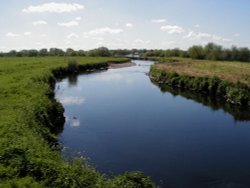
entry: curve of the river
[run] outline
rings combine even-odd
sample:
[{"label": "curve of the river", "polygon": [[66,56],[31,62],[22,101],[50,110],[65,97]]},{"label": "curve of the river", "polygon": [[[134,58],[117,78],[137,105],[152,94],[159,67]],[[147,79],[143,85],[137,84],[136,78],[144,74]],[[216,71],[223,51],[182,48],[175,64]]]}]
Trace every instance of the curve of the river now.
[{"label": "curve of the river", "polygon": [[207,96],[194,97],[195,94],[163,88],[162,90],[152,83],[146,74],[153,62],[147,61],[134,61],[137,66],[117,69],[110,69],[106,71],[69,77],[57,82],[56,87],[56,98],[64,105],[66,121],[64,129],[58,136],[59,141],[66,147],[83,155],[88,158],[89,163],[93,164],[99,171],[108,174],[114,175],[129,171],[139,170],[150,176],[162,187],[179,188],[211,187],[215,188],[226,187],[250,187],[250,129],[249,112],[241,111],[230,107],[226,108],[211,99],[207,102]]}]

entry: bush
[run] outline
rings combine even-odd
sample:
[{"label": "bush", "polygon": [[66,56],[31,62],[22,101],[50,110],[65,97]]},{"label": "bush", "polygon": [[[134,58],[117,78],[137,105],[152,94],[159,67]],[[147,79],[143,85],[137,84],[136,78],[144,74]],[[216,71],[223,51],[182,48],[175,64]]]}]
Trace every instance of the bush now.
[{"label": "bush", "polygon": [[140,172],[128,172],[123,175],[121,175],[110,181],[109,181],[105,187],[110,188],[156,188],[156,186],[150,179],[150,178],[144,175]]},{"label": "bush", "polygon": [[76,59],[70,59],[68,62],[68,70],[70,73],[74,73],[77,72],[78,68],[78,63]]}]

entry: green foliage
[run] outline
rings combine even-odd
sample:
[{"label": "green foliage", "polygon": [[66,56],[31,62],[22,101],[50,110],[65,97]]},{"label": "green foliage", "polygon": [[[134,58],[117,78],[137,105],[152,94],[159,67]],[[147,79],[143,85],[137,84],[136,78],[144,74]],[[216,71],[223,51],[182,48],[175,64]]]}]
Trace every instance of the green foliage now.
[{"label": "green foliage", "polygon": [[60,129],[64,121],[62,106],[54,99],[53,86],[55,82],[55,75],[59,76],[68,73],[70,69],[83,69],[89,67],[96,67],[107,66],[107,62],[123,62],[129,60],[125,58],[104,58],[76,57],[73,59],[65,57],[17,58],[12,57],[10,58],[0,58],[0,155],[0,187],[12,187],[17,188],[28,187],[89,187],[93,188],[101,185],[105,185],[108,181],[94,169],[88,165],[84,160],[80,159],[67,162],[62,159],[56,136],[52,131],[57,128]]},{"label": "green foliage", "polygon": [[219,45],[217,45],[213,43],[208,43],[205,47],[199,46],[193,46],[188,49],[188,54],[190,58],[197,59],[216,60],[234,61],[238,61],[249,62],[250,60],[250,50],[247,48],[238,48],[234,46],[230,49],[223,49],[223,47]]},{"label": "green foliage", "polygon": [[202,46],[192,46],[194,47],[190,47],[188,50],[189,57],[193,59],[204,59],[205,55],[205,52]]},{"label": "green foliage", "polygon": [[14,179],[10,180],[6,180],[2,182],[0,182],[0,187],[7,188],[42,188],[45,186],[41,183],[36,182],[33,178],[29,177],[24,177],[26,178]]},{"label": "green foliage", "polygon": [[140,172],[126,172],[126,173],[111,180],[104,186],[102,187],[111,188],[156,188],[156,185],[151,181],[149,177],[147,177]]},{"label": "green foliage", "polygon": [[249,87],[245,84],[240,82],[234,83],[219,79],[220,78],[214,77],[198,77],[186,75],[185,74],[181,75],[174,72],[162,70],[153,66],[150,71],[150,76],[151,74],[152,79],[161,84],[166,84],[179,87],[182,88],[187,88],[201,92],[206,93],[213,95],[217,95],[221,97],[223,97],[230,102],[236,104],[244,106],[250,106],[250,87]]},{"label": "green foliage", "polygon": [[68,68],[67,68],[69,72],[73,73],[77,71],[78,67],[78,63],[76,59],[69,59],[68,64]]},{"label": "green foliage", "polygon": [[111,56],[111,54],[108,48],[104,47],[102,47],[95,49],[91,50],[88,52],[88,56],[95,57],[107,57]]}]

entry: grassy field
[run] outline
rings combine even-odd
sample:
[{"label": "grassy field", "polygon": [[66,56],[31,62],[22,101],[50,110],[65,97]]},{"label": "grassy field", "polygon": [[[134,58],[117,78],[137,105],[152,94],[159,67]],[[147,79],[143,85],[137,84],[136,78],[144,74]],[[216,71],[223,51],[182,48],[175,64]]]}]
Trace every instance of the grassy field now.
[{"label": "grassy field", "polygon": [[152,66],[151,71],[151,75],[156,81],[160,82],[164,82],[170,85],[201,91],[207,93],[217,94],[225,98],[232,103],[243,104],[250,105],[250,63],[236,62],[209,61],[205,60],[196,60],[181,58],[163,59],[165,58],[155,58],[160,62]]},{"label": "grassy field", "polygon": [[111,179],[107,179],[101,174],[85,163],[83,159],[79,159],[68,162],[62,160],[56,137],[50,130],[63,123],[63,108],[54,98],[53,85],[55,81],[55,75],[51,72],[57,72],[54,70],[64,70],[64,74],[72,68],[72,61],[75,70],[79,67],[83,68],[87,66],[107,66],[107,62],[123,62],[129,60],[122,58],[99,58],[77,57],[72,60],[72,58],[58,57],[43,57],[39,58],[0,58],[0,187],[99,187],[156,187],[149,178],[144,176],[140,172],[128,173]]},{"label": "grassy field", "polygon": [[[217,77],[223,80],[227,80],[234,83],[238,82],[238,81],[246,84],[250,87],[250,63],[238,62],[216,61],[200,60],[196,60],[181,58],[174,58],[174,62],[173,63],[164,63],[164,59],[161,60],[161,63],[155,65],[157,68],[171,72],[175,72],[182,75],[184,74],[186,75],[200,77]],[[169,60],[166,60],[166,62],[169,62]]]}]

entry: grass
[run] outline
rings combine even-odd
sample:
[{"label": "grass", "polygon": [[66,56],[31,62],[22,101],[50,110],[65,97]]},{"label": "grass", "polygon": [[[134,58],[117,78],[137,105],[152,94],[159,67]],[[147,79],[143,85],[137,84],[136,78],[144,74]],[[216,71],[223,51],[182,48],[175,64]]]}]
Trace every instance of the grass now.
[{"label": "grass", "polygon": [[[172,59],[161,59],[161,63],[154,65],[158,68],[170,72],[175,72],[179,74],[184,75],[199,77],[216,77],[222,80],[226,80],[234,83],[239,82],[247,84],[250,88],[250,63],[239,62],[217,61],[199,60],[195,60],[184,58],[176,58]],[[171,62],[171,60],[175,62],[169,63],[164,63],[167,62]]]},{"label": "grass", "polygon": [[[62,159],[56,136],[51,131],[57,126],[62,126],[64,120],[63,116],[63,108],[54,98],[53,86],[55,82],[55,74],[60,75],[84,70],[84,68],[94,67],[107,66],[107,62],[124,62],[129,60],[122,58],[104,58],[76,57],[73,59],[62,57],[38,57],[34,58],[0,58],[0,187],[92,187],[156,187],[149,178],[137,173],[128,173],[111,179],[107,179],[90,166],[82,159],[73,160],[73,162],[67,162]],[[135,181],[131,180],[131,177],[135,177]]]},{"label": "grass", "polygon": [[236,104],[243,106],[250,106],[250,63],[234,62],[209,61],[205,60],[194,60],[182,58],[167,59],[161,58],[158,63],[152,66],[150,72],[151,76],[156,82],[189,89],[194,90],[201,92],[219,96],[223,98],[227,101],[231,103]]}]

